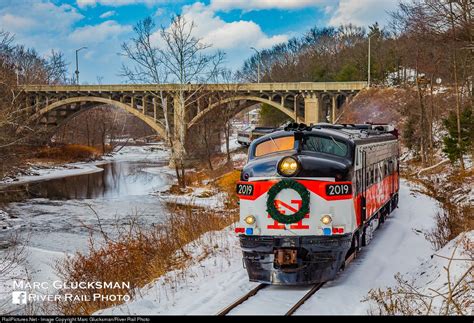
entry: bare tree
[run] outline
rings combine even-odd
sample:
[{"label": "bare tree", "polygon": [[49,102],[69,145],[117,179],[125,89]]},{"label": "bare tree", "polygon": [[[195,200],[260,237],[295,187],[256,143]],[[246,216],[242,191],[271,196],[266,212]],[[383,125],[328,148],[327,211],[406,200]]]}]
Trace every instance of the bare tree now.
[{"label": "bare tree", "polygon": [[[155,44],[151,39],[155,35],[155,24],[151,18],[141,21],[134,27],[135,37],[128,43],[122,45],[123,55],[130,59],[135,65],[131,68],[124,66],[121,73],[132,82],[142,82],[160,84],[170,81],[177,84],[177,89],[173,95],[174,121],[174,132],[172,135],[168,109],[168,96],[162,91],[158,91],[158,97],[161,101],[168,142],[171,148],[172,159],[176,172],[177,179],[181,186],[185,186],[186,129],[185,124],[186,109],[195,104],[202,93],[203,86],[219,73],[220,67],[224,57],[223,53],[219,52],[212,54],[206,54],[212,45],[204,44],[201,39],[194,36],[195,28],[194,22],[189,22],[182,16],[177,15],[171,19],[171,24],[167,27],[162,26],[158,33],[159,37],[159,42]],[[191,82],[202,85],[195,87],[193,91],[188,91],[188,86]]]},{"label": "bare tree", "polygon": [[21,85],[27,83],[45,84],[52,83],[62,83],[66,78],[66,63],[62,54],[58,52],[52,51],[49,57],[42,57],[35,51],[20,45],[15,45],[13,35],[8,32],[0,30],[0,163],[3,167],[0,170],[0,175],[6,174],[11,166],[20,162],[21,157],[19,151],[15,148],[20,144],[26,144],[34,141],[41,140],[42,133],[34,130],[34,125],[28,124],[28,111],[25,109]]},{"label": "bare tree", "polygon": [[[160,50],[160,61],[166,68],[172,80],[178,84],[178,89],[174,96],[173,107],[175,111],[175,117],[174,124],[175,128],[174,139],[174,158],[175,167],[181,168],[181,185],[185,186],[186,131],[185,117],[187,108],[195,103],[204,85],[214,78],[220,73],[220,68],[225,56],[221,51],[211,54],[207,54],[207,50],[213,45],[203,43],[201,39],[194,36],[196,24],[192,21],[187,21],[182,15],[177,15],[172,18],[170,26],[161,28],[160,35],[164,43],[164,47]],[[201,85],[189,92],[187,85],[193,83]]]},{"label": "bare tree", "polygon": [[[134,65],[130,67],[122,65],[121,76],[126,77],[131,83],[144,83],[163,84],[168,82],[168,78],[169,72],[166,67],[162,62],[161,55],[158,45],[152,42],[152,37],[156,30],[156,25],[150,16],[138,22],[134,27],[135,36],[127,43],[122,44],[122,55],[126,57],[132,61]],[[167,138],[165,138],[169,144],[173,157],[174,155],[174,148],[171,131],[171,127],[169,117],[169,108],[168,97],[164,91],[160,88],[157,92],[152,92],[148,93],[156,100],[159,100],[161,109],[163,113],[164,123]],[[175,167],[178,181],[181,182],[179,170]]]}]

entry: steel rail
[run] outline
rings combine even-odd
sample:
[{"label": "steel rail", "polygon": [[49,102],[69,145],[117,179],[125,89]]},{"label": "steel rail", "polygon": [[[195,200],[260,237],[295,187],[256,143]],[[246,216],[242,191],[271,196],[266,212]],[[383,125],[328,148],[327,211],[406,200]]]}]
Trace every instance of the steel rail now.
[{"label": "steel rail", "polygon": [[258,291],[268,286],[270,286],[266,284],[260,284],[246,294],[230,305],[228,306],[217,314],[217,316],[224,316],[226,315],[234,309],[246,301],[250,298],[258,293]]},{"label": "steel rail", "polygon": [[324,284],[325,283],[319,283],[315,285],[299,300],[285,315],[286,316],[290,316],[294,314],[307,300],[321,288]]}]

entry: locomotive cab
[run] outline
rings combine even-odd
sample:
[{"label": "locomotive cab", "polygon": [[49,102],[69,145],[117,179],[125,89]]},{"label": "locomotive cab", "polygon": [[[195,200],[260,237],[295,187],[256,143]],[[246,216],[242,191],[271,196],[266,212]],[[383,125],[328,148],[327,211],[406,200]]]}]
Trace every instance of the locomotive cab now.
[{"label": "locomotive cab", "polygon": [[[241,179],[237,184],[237,194],[240,199],[240,221],[235,230],[239,235],[244,261],[250,280],[264,283],[286,285],[309,284],[331,280],[343,265],[346,258],[359,244],[359,231],[364,230],[363,214],[367,208],[365,197],[359,196],[359,192],[356,173],[359,149],[358,144],[350,130],[342,130],[337,127],[311,127],[293,124],[284,129],[262,137],[252,142],[249,148],[248,161],[241,173]],[[392,134],[382,136],[385,141],[396,141]],[[359,128],[354,133],[362,133]]]}]

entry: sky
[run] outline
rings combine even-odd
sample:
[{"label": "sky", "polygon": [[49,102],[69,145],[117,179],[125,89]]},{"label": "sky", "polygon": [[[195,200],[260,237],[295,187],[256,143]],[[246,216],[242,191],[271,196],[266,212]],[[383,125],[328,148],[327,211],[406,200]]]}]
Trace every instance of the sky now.
[{"label": "sky", "polygon": [[129,63],[126,58],[119,55],[121,44],[129,40],[133,35],[133,26],[140,20],[148,16],[152,17],[158,26],[168,26],[173,14],[181,14],[196,24],[195,33],[205,44],[212,44],[212,49],[224,51],[226,55],[225,65],[234,71],[240,68],[245,60],[254,53],[250,46],[261,50],[285,41],[294,36],[299,36],[312,27],[335,26],[348,23],[366,27],[376,22],[384,26],[388,19],[388,12],[396,8],[398,0],[204,0],[198,1],[178,0],[0,0],[0,30],[8,31],[14,34],[16,42],[35,49],[42,55],[46,56],[53,50],[63,52],[68,63],[71,76],[75,69],[75,50],[84,46],[88,48],[79,52],[80,81],[84,84],[117,84],[126,82],[119,74],[120,66]]}]

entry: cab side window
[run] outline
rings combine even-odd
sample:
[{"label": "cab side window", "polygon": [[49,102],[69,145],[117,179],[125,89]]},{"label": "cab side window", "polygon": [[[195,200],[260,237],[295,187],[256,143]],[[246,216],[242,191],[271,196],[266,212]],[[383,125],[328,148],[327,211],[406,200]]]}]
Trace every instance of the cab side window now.
[{"label": "cab side window", "polygon": [[344,142],[335,139],[331,137],[329,138],[311,135],[305,137],[302,149],[304,150],[329,154],[343,157],[347,155],[348,151],[348,146]]}]

